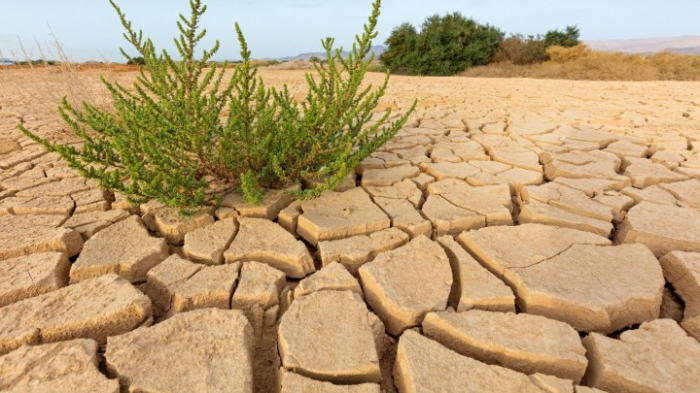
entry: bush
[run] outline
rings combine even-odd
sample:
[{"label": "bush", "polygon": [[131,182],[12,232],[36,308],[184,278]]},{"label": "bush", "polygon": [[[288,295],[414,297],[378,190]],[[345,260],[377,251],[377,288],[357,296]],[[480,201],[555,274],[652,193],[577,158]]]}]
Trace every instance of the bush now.
[{"label": "bush", "polygon": [[142,66],[146,64],[144,58],[142,57],[137,57],[133,58],[130,58],[128,59],[126,64],[129,65],[138,65]]},{"label": "bush", "polygon": [[664,51],[657,53],[646,58],[647,62],[656,69],[659,75],[659,79],[666,80],[700,80],[700,55],[686,54],[682,54]]},{"label": "bush", "polygon": [[[550,30],[543,36],[526,36],[519,34],[512,35],[500,43],[490,63],[497,63],[508,62],[514,65],[527,65],[541,63],[550,60],[550,53],[549,49],[553,47],[564,48],[570,48],[580,45],[579,38],[580,29],[575,26],[567,26],[566,31],[554,30]],[[554,49],[555,55],[559,54],[558,49]],[[565,52],[568,54],[572,52]]]},{"label": "bush", "polygon": [[404,23],[394,29],[385,42],[387,48],[380,56],[380,61],[384,67],[394,73],[409,74],[412,72],[411,65],[415,60],[418,37],[418,33],[415,27],[409,23]]},{"label": "bush", "polygon": [[482,25],[471,19],[466,18],[459,13],[452,13],[442,17],[435,15],[427,18],[421,27],[420,33],[410,24],[406,23],[395,28],[385,43],[389,48],[379,57],[382,63],[389,71],[417,75],[429,75],[442,76],[453,75],[473,66],[487,64],[493,55],[498,45],[503,39],[503,33],[494,27],[487,25]]},{"label": "bush", "polygon": [[541,36],[530,36],[526,37],[520,34],[513,35],[504,40],[498,47],[491,60],[491,63],[509,62],[516,65],[532,64],[544,62],[548,60],[548,56],[546,51],[546,47]]},{"label": "bush", "polygon": [[380,87],[360,86],[373,57],[367,59],[379,14],[380,0],[375,0],[372,13],[362,35],[357,36],[352,52],[345,58],[333,47],[334,39],[327,38],[321,42],[329,60],[326,64],[315,63],[316,75],[307,74],[308,95],[301,104],[292,98],[286,86],[281,89],[267,88],[250,61],[250,52],[239,26],[235,25],[241,48],[242,63],[231,71],[229,80],[224,79],[226,67],[209,63],[219,48],[218,41],[198,59],[193,56],[206,31],[197,29],[206,8],[199,0],[190,0],[191,15],[188,19],[181,15],[177,25],[180,31],[176,44],[181,60],[176,61],[165,51],[158,53],[152,41],[133,30],[124,13],[110,0],[126,31],[125,36],[145,62],[131,91],[119,84],[102,79],[114,102],[113,110],[102,109],[83,102],[81,108],[74,107],[64,98],[59,108],[59,113],[83,143],[81,147],[50,143],[19,125],[21,131],[51,151],[55,151],[84,176],[99,181],[101,187],[126,194],[133,203],[156,199],[187,214],[204,204],[218,202],[222,193],[237,188],[248,202],[260,202],[264,188],[283,188],[306,179],[314,188],[298,188],[293,192],[300,198],[315,197],[339,184],[356,165],[397,133],[415,107],[389,124],[390,110],[373,121],[373,110],[386,91],[389,74]]},{"label": "bush", "polygon": [[579,80],[651,81],[662,80],[700,81],[700,56],[694,55],[685,55],[676,53],[662,52],[646,56],[639,54],[628,54],[617,52],[606,52],[589,50],[583,45],[570,48],[552,46],[548,50],[553,60],[547,62],[527,65],[515,65],[509,62],[493,63],[487,66],[473,68],[466,71],[462,75],[473,77],[488,77],[492,78],[513,77],[544,78]]},{"label": "bush", "polygon": [[567,26],[564,31],[556,30],[551,30],[546,33],[544,39],[545,46],[548,48],[551,46],[574,47],[580,44],[579,37],[580,33],[580,29],[576,26]]},{"label": "bush", "polygon": [[590,51],[587,46],[583,44],[579,44],[579,45],[571,47],[567,47],[559,46],[555,45],[547,48],[546,52],[552,62],[557,63],[565,63],[575,61],[587,56]]}]

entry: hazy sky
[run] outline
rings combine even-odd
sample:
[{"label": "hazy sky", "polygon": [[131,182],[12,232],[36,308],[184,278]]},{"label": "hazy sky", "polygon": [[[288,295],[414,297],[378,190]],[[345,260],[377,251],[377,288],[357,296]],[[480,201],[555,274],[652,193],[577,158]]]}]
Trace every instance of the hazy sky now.
[{"label": "hazy sky", "polygon": [[[427,16],[457,11],[480,22],[495,25],[507,33],[537,34],[556,28],[562,29],[568,24],[579,24],[583,40],[664,37],[686,35],[700,35],[700,5],[697,0],[491,0],[384,0],[379,25],[379,36],[375,44],[383,43],[394,27],[406,21],[419,26]],[[255,58],[271,58],[321,50],[320,39],[327,36],[336,37],[336,42],[347,47],[361,28],[371,9],[371,0],[204,0],[209,6],[201,25],[208,28],[208,39],[218,38],[223,45],[216,59],[239,58],[233,23],[239,21]],[[52,28],[67,53],[75,61],[96,60],[124,61],[117,48],[126,46],[119,21],[107,0],[0,0],[0,51],[4,57],[12,58],[11,52],[23,59],[17,43],[20,36],[26,47],[33,47],[32,57],[38,57],[35,40],[45,45],[51,41],[48,25]],[[116,0],[136,29],[143,29],[145,35],[152,38],[158,48],[172,49],[172,39],[177,33],[175,23],[178,13],[188,13],[188,0]]]}]

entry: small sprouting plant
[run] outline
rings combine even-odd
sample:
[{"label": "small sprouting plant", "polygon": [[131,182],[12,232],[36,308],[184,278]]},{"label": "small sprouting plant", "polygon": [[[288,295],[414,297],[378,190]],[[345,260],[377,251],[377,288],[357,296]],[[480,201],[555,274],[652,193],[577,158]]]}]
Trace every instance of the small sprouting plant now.
[{"label": "small sprouting plant", "polygon": [[321,41],[326,53],[326,62],[314,62],[316,73],[306,75],[308,94],[302,102],[296,101],[285,86],[280,89],[266,87],[250,60],[251,53],[239,26],[235,24],[242,60],[226,78],[227,63],[218,66],[212,59],[219,49],[219,42],[196,58],[197,46],[207,33],[198,26],[207,8],[200,0],[190,0],[191,15],[188,19],[182,15],[177,23],[180,33],[175,41],[180,59],[174,58],[164,50],[157,51],[152,41],[133,29],[125,14],[110,0],[126,31],[123,35],[138,53],[136,58],[121,50],[129,61],[144,60],[133,90],[101,78],[115,104],[111,108],[100,108],[84,102],[77,108],[64,99],[59,107],[60,114],[76,135],[83,139],[83,146],[65,145],[46,141],[19,124],[21,131],[50,151],[56,152],[85,177],[98,180],[102,188],[123,193],[134,203],[156,199],[185,213],[193,211],[201,205],[217,203],[223,190],[238,189],[249,203],[259,202],[266,188],[284,188],[295,183],[311,184],[310,188],[294,188],[297,198],[312,198],[336,186],[366,157],[394,136],[407,120],[416,103],[402,116],[390,123],[391,110],[373,120],[373,111],[386,91],[389,73],[379,87],[361,85],[372,60],[371,41],[378,35],[375,31],[381,0],[374,0],[373,10],[361,35],[357,36],[349,56],[342,57],[342,48],[335,49],[332,37]]}]

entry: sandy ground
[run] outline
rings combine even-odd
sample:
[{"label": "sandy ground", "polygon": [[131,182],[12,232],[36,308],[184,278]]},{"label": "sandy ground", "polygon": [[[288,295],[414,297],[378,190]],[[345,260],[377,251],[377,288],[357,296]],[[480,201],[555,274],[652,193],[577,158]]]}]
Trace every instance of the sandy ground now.
[{"label": "sandy ground", "polygon": [[[700,115],[700,83],[684,82],[604,82],[446,77],[418,77],[392,76],[388,92],[379,108],[406,109],[414,99],[420,100],[414,119],[462,118],[472,130],[488,123],[507,124],[520,121],[547,122],[556,125],[588,124],[596,128],[618,132],[628,127],[627,132],[637,131],[682,134],[697,130],[697,122]],[[9,136],[14,125],[21,117],[33,128],[50,133],[63,128],[55,109],[64,95],[94,102],[104,100],[105,92],[99,81],[100,74],[129,86],[137,76],[136,72],[119,68],[111,71],[93,70],[66,73],[57,68],[43,69],[0,72],[2,115],[0,119],[0,133]],[[268,85],[277,86],[287,85],[300,100],[305,92],[304,71],[273,71],[261,69],[260,74]],[[371,73],[366,76],[369,83],[380,84],[383,74]]]}]

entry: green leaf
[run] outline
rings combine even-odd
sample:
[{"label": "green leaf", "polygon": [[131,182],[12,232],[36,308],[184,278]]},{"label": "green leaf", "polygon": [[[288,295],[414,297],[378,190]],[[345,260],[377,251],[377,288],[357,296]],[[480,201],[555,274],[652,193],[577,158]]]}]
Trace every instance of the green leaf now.
[{"label": "green leaf", "polygon": [[141,64],[135,83],[130,88],[102,77],[102,82],[111,96],[113,106],[102,108],[85,103],[73,108],[65,98],[59,107],[60,114],[73,133],[84,141],[81,147],[57,144],[41,138],[20,125],[20,130],[48,150],[56,152],[85,177],[97,180],[103,188],[125,194],[134,204],[156,199],[184,214],[191,214],[203,205],[218,205],[225,190],[238,189],[247,203],[262,203],[267,188],[285,188],[292,184],[303,184],[303,179],[323,179],[320,184],[295,191],[295,195],[303,198],[316,197],[338,185],[366,157],[395,135],[405,123],[416,105],[388,126],[389,111],[372,123],[372,114],[386,90],[389,74],[379,87],[363,86],[363,79],[374,57],[369,54],[376,31],[381,1],[376,0],[362,34],[356,36],[350,54],[344,58],[331,37],[322,41],[327,60],[314,62],[315,74],[306,75],[308,91],[305,99],[298,103],[285,85],[280,89],[267,87],[250,60],[252,53],[238,24],[235,28],[241,51],[242,62],[230,71],[225,63],[220,66],[211,61],[219,49],[218,41],[209,49],[198,52],[198,46],[207,34],[199,25],[207,7],[199,0],[190,0],[190,16],[181,15],[176,23],[179,33],[174,41],[180,60],[163,50],[158,50],[152,41],[133,28],[125,13],[110,0],[125,30],[124,37],[138,56],[132,56],[124,49],[120,49],[129,62]]}]

